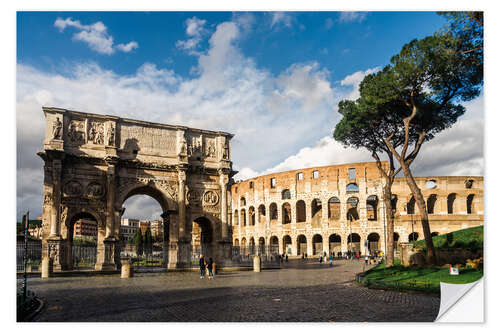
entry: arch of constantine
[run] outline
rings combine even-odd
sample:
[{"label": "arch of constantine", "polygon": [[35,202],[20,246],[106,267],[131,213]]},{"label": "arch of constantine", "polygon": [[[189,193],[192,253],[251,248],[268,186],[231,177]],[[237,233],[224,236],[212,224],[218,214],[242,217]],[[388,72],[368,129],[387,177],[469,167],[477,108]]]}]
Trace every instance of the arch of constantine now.
[{"label": "arch of constantine", "polygon": [[43,149],[37,154],[44,160],[44,174],[42,220],[42,258],[52,258],[54,270],[72,270],[72,258],[73,225],[79,218],[90,218],[96,221],[98,227],[96,270],[115,270],[120,264],[119,231],[124,202],[133,195],[142,194],[150,196],[156,200],[162,208],[165,230],[164,234],[168,245],[168,268],[181,268],[190,266],[191,261],[193,222],[201,232],[207,254],[221,264],[230,257],[232,240],[228,222],[229,185],[234,174],[230,157],[230,141],[233,135],[228,133],[174,126],[109,116],[45,107],[46,128]]},{"label": "arch of constantine", "polygon": [[[231,212],[233,245],[248,248],[250,253],[255,253],[266,247],[271,247],[277,252],[295,256],[304,253],[310,256],[334,252],[359,251],[363,253],[376,250],[385,251],[385,217],[383,203],[383,181],[375,162],[369,162],[302,169],[260,176],[233,184],[231,189],[232,201],[232,208]],[[453,231],[483,224],[484,218],[483,207],[483,177],[453,177],[417,177],[416,180],[426,200],[430,226],[433,235]],[[424,238],[417,207],[404,178],[397,178],[393,186],[392,206],[395,211],[394,232],[395,244]],[[384,167],[389,167],[386,161]]]}]

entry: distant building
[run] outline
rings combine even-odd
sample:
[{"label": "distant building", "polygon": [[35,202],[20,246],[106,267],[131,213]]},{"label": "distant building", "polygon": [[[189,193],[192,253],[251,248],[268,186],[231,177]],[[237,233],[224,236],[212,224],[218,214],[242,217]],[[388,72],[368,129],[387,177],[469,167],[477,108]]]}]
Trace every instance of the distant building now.
[{"label": "distant building", "polygon": [[122,235],[124,240],[128,242],[131,239],[133,239],[136,232],[138,228],[137,226],[133,226],[121,225],[120,228],[120,235]]},{"label": "distant building", "polygon": [[97,240],[97,222],[93,220],[87,219],[79,219],[74,225],[74,232],[73,236],[76,237],[91,237]]},{"label": "distant building", "polygon": [[139,221],[138,219],[122,218],[121,221],[121,225],[124,226],[136,227],[136,229],[139,225]]},{"label": "distant building", "polygon": [[158,220],[155,220],[151,222],[151,229],[152,237],[155,238],[161,238],[163,235],[163,222]]},{"label": "distant building", "polygon": [[146,230],[151,228],[151,222],[149,221],[140,221],[139,223],[139,227],[141,230],[142,234],[145,234]]}]

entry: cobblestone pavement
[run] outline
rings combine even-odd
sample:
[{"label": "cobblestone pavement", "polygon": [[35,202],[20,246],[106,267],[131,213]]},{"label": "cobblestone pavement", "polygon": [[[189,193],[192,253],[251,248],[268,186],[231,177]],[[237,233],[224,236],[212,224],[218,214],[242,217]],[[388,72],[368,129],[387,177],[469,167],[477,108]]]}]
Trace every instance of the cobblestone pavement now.
[{"label": "cobblestone pavement", "polygon": [[30,288],[45,301],[45,308],[34,320],[39,321],[82,321],[171,321],[180,322],[203,321],[298,321],[303,322],[326,321],[433,321],[439,312],[439,297],[370,289],[353,284],[355,274],[363,270],[363,263],[359,261],[346,261],[340,260],[332,268],[327,264],[295,261],[285,264],[285,269],[267,270],[257,273],[246,271],[222,272],[213,280],[201,279],[197,272],[150,273],[136,274],[132,279],[120,279],[119,275],[86,277],[60,277],[44,280],[37,278],[29,279]]}]

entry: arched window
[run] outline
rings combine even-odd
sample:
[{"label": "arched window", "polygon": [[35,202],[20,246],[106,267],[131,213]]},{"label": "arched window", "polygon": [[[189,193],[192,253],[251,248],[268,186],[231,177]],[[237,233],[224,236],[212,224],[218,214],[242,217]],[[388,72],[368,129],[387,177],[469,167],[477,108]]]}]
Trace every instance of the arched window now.
[{"label": "arched window", "polygon": [[337,220],[340,219],[340,209],[341,209],[340,205],[340,201],[337,197],[333,197],[329,199],[328,204],[328,218],[333,220]]},{"label": "arched window", "polygon": [[368,249],[370,252],[379,250],[380,246],[379,241],[380,241],[380,237],[378,233],[372,233],[367,236],[368,245]]},{"label": "arched window", "polygon": [[391,207],[394,212],[397,210],[397,203],[398,199],[397,195],[392,194],[391,199]]},{"label": "arched window", "polygon": [[313,255],[322,254],[323,250],[323,240],[321,235],[317,234],[315,234],[312,239],[313,251]]},{"label": "arched window", "polygon": [[471,194],[467,196],[467,214],[473,214],[475,213],[474,200],[474,194]]},{"label": "arched window", "polygon": [[321,214],[322,208],[321,200],[317,199],[313,199],[312,203],[311,204],[311,217],[313,218],[317,213]]},{"label": "arched window", "polygon": [[413,196],[412,196],[408,202],[407,205],[407,214],[415,214],[415,200]]},{"label": "arched window", "polygon": [[354,193],[359,192],[359,188],[357,184],[355,183],[351,183],[346,186],[346,192],[349,193]]},{"label": "arched window", "polygon": [[276,203],[271,203],[269,210],[270,210],[270,220],[273,221],[277,220],[278,218],[278,212]]},{"label": "arched window", "polygon": [[456,198],[456,194],[454,193],[452,193],[448,195],[447,200],[447,210],[448,214],[453,214],[454,212],[454,203]]},{"label": "arched window", "polygon": [[419,236],[420,235],[416,232],[414,232],[410,234],[408,240],[410,242],[417,241]]},{"label": "arched window", "polygon": [[239,217],[238,210],[235,210],[234,215],[233,214],[234,225],[239,225]]},{"label": "arched window", "polygon": [[245,206],[246,204],[246,199],[243,197],[241,197],[240,200],[240,206]]},{"label": "arched window", "polygon": [[370,220],[377,220],[378,216],[377,212],[378,210],[378,197],[375,195],[370,195],[367,199],[366,203],[367,215],[367,219]]},{"label": "arched window", "polygon": [[428,214],[434,214],[435,208],[435,204],[437,200],[437,198],[436,194],[431,194],[428,199],[427,202],[427,210]]},{"label": "arched window", "polygon": [[261,204],[258,209],[259,216],[258,218],[258,222],[260,223],[264,223],[265,221],[266,209],[264,205],[262,204]]},{"label": "arched window", "polygon": [[240,216],[241,214],[241,220],[242,226],[246,226],[246,213],[245,209],[241,209]]},{"label": "arched window", "polygon": [[287,224],[291,223],[291,207],[289,203],[284,203],[282,206],[282,224]]},{"label": "arched window", "polygon": [[250,226],[254,226],[255,224],[255,209],[252,205],[249,209],[249,224]]},{"label": "arched window", "polygon": [[289,189],[286,189],[282,191],[282,200],[287,200],[291,199],[291,194]]},{"label": "arched window", "polygon": [[297,223],[306,221],[306,206],[304,201],[303,200],[299,200],[296,204],[296,221]]},{"label": "arched window", "polygon": [[358,206],[359,201],[357,197],[352,197],[348,198],[346,203],[347,207],[347,220],[351,221],[360,219],[359,218],[359,204]]}]

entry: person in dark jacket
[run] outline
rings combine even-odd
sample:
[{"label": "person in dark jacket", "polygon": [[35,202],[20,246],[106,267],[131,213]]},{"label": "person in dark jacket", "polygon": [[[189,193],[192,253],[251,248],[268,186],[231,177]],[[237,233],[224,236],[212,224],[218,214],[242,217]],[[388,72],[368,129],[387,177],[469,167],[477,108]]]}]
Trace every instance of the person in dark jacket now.
[{"label": "person in dark jacket", "polygon": [[207,265],[208,272],[209,276],[208,274],[208,279],[214,279],[213,272],[213,259],[211,258],[209,258],[209,261]]},{"label": "person in dark jacket", "polygon": [[201,255],[200,258],[199,262],[200,270],[200,278],[203,279],[205,275],[205,271],[206,265],[207,265],[203,255]]}]

